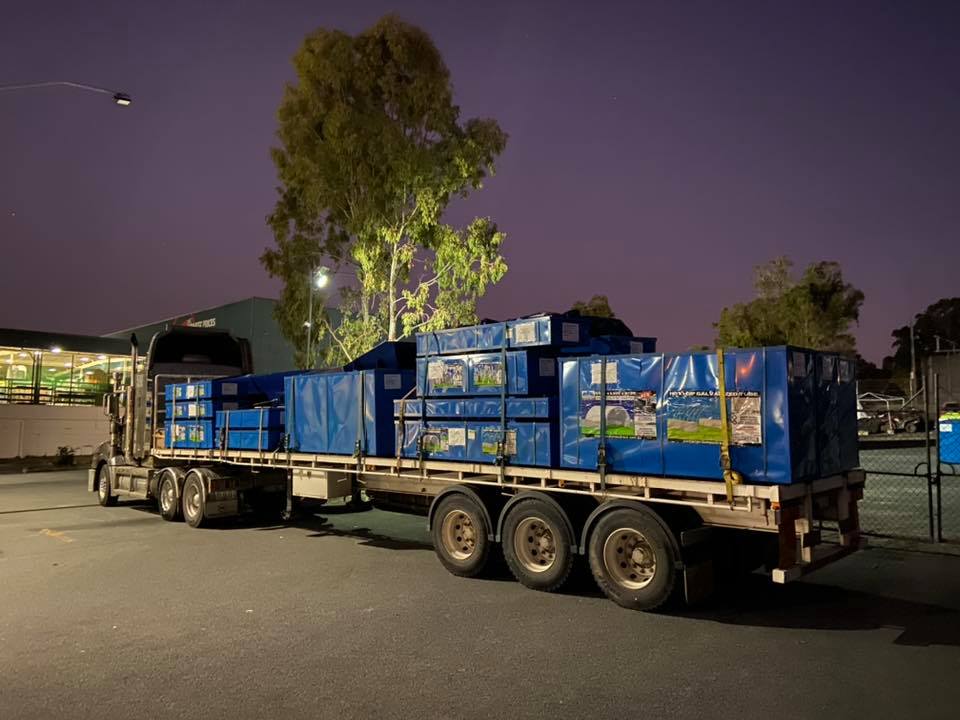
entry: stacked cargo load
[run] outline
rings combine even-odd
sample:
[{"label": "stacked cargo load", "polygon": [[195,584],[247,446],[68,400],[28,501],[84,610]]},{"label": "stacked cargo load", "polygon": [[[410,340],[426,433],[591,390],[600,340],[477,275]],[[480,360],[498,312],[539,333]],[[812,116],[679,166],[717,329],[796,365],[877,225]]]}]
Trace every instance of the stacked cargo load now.
[{"label": "stacked cargo load", "polygon": [[[561,466],[580,469],[604,469],[610,472],[722,480],[721,448],[722,432],[717,352],[695,352],[561,359]],[[828,476],[854,469],[859,465],[854,364],[846,357],[789,347],[724,350],[724,385],[731,464],[748,482],[784,484]]]},{"label": "stacked cargo load", "polygon": [[393,456],[395,452],[395,439],[392,414],[394,401],[411,394],[414,384],[414,372],[408,369],[377,368],[362,370],[316,372],[286,377],[285,402],[287,446],[290,451],[345,455]]},{"label": "stacked cargo load", "polygon": [[168,384],[164,389],[164,446],[168,448],[210,449],[216,447],[217,431],[215,424],[217,413],[239,408],[240,385],[232,379],[208,379],[190,382]]},{"label": "stacked cargo load", "polygon": [[401,456],[489,463],[505,463],[546,467],[557,466],[559,456],[558,409],[559,384],[556,360],[566,355],[655,350],[655,339],[612,334],[592,335],[594,318],[549,314],[416,335],[416,398],[394,403],[398,449]]}]

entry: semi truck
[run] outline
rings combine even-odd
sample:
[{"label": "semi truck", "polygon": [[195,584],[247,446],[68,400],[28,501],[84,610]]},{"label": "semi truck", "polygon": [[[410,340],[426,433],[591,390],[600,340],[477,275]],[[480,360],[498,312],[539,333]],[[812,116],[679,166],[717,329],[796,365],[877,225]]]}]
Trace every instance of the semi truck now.
[{"label": "semi truck", "polygon": [[437,558],[454,575],[474,578],[487,572],[496,553],[501,552],[512,574],[526,587],[542,591],[556,591],[566,582],[578,557],[585,558],[601,591],[618,605],[635,610],[654,610],[672,602],[699,603],[729,574],[765,568],[774,583],[787,583],[862,547],[858,511],[866,475],[858,468],[783,485],[742,482],[730,471],[722,481],[621,472],[603,465],[593,470],[442,460],[396,455],[390,457],[303,452],[282,446],[273,450],[171,447],[162,430],[164,391],[169,384],[245,375],[252,371],[250,344],[225,332],[193,328],[176,328],[155,335],[142,356],[136,338],[131,338],[132,378],[115,378],[115,390],[104,397],[104,410],[110,420],[110,436],[93,455],[87,484],[102,506],[112,506],[121,498],[155,501],[161,518],[196,528],[249,511],[275,509],[290,520],[301,506],[340,500],[361,508],[367,504],[425,515]]}]

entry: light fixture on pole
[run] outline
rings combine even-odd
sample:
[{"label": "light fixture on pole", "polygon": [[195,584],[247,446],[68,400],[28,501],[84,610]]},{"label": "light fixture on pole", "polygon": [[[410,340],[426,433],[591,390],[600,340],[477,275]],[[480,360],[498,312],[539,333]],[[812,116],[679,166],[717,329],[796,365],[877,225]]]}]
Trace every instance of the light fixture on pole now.
[{"label": "light fixture on pole", "polygon": [[330,270],[325,266],[312,268],[308,281],[309,288],[308,315],[308,321],[304,324],[307,329],[307,346],[306,350],[307,362],[310,369],[315,367],[314,350],[313,314],[314,296],[314,290],[322,290],[329,284],[330,278]]},{"label": "light fixture on pole", "polygon": [[6,92],[20,90],[43,88],[48,87],[69,87],[111,96],[115,104],[119,106],[128,106],[132,104],[132,97],[127,93],[87,84],[68,81],[46,81],[42,82],[8,85],[0,85],[0,92]]}]

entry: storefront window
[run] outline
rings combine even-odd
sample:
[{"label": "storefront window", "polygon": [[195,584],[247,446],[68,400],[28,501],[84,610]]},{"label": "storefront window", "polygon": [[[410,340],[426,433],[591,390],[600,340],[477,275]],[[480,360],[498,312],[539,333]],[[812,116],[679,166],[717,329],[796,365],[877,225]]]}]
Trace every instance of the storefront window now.
[{"label": "storefront window", "polygon": [[0,352],[0,403],[29,403],[33,401],[34,368],[35,353],[17,348],[1,347]]},{"label": "storefront window", "polygon": [[103,395],[113,389],[113,372],[122,372],[124,383],[130,380],[130,359],[125,356],[110,355],[87,352],[69,352],[55,348],[36,349],[0,346],[0,403],[75,405],[99,405],[102,401]]}]

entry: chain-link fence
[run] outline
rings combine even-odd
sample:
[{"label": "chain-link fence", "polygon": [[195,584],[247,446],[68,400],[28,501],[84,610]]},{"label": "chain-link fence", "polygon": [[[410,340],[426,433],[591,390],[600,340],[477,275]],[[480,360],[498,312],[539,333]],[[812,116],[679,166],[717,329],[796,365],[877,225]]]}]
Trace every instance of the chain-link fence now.
[{"label": "chain-link fence", "polygon": [[934,496],[930,482],[927,445],[924,438],[905,439],[895,435],[861,440],[860,464],[868,473],[860,512],[862,529],[868,534],[924,540],[933,539],[931,506]]},{"label": "chain-link fence", "polygon": [[955,391],[956,379],[951,375],[942,375],[934,369],[926,376],[927,386],[916,409],[922,432],[871,435],[860,438],[860,464],[868,473],[861,510],[862,529],[866,534],[941,542],[960,542],[960,406]]}]

